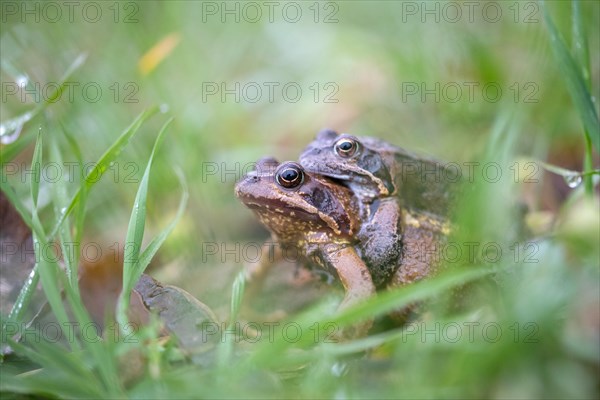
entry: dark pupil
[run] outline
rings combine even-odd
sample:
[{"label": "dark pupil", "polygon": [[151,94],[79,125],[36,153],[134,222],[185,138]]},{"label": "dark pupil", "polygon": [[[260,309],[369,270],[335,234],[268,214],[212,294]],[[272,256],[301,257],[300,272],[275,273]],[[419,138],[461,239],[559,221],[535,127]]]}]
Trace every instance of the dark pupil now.
[{"label": "dark pupil", "polygon": [[345,152],[349,151],[352,149],[353,145],[352,143],[348,141],[345,141],[339,144],[340,151],[341,150]]},{"label": "dark pupil", "polygon": [[284,181],[288,182],[292,182],[296,180],[297,179],[299,175],[297,171],[294,169],[286,169],[281,173],[281,177]]}]

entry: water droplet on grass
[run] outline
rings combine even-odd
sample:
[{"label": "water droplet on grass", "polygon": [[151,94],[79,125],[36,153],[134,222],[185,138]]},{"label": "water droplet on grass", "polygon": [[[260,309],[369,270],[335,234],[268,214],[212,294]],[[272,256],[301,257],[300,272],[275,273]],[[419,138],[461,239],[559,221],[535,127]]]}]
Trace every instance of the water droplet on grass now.
[{"label": "water droplet on grass", "polygon": [[331,367],[331,373],[335,376],[339,377],[345,375],[348,371],[348,364],[344,362],[335,362]]},{"label": "water droplet on grass", "polygon": [[0,124],[0,143],[5,144],[9,144],[15,141],[19,136],[22,130],[24,124],[28,121],[34,116],[34,112],[31,111],[12,119],[5,121]]},{"label": "water droplet on grass", "polygon": [[21,88],[25,88],[29,81],[28,77],[24,75],[18,75],[20,76],[16,77],[16,81],[17,85]]},{"label": "water droplet on grass", "polygon": [[566,183],[569,187],[573,189],[579,186],[582,182],[582,178],[581,174],[574,174],[570,175],[565,175],[564,178]]},{"label": "water droplet on grass", "polygon": [[0,126],[0,143],[5,144],[9,144],[15,141],[19,136],[21,132],[23,125],[11,125],[7,126],[5,123]]}]

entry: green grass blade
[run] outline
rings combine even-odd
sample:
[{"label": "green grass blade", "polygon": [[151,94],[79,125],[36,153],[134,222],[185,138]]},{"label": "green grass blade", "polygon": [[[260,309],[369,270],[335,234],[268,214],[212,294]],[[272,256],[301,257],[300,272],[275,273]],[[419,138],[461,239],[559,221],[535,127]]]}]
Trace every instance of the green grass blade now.
[{"label": "green grass blade", "polygon": [[[4,333],[8,322],[14,322],[19,321],[23,313],[27,309],[34,291],[39,281],[38,266],[37,261],[28,278],[24,284],[9,314],[5,323],[2,328]],[[38,137],[35,148],[32,162],[33,168],[33,172],[31,180],[31,191],[35,211],[39,190],[39,181],[41,164],[42,146],[42,142],[41,133],[38,133]],[[2,182],[2,189],[28,226],[33,227],[33,220],[29,216],[24,205],[19,201],[18,197],[14,191],[6,182],[3,177]],[[43,231],[38,227],[37,233],[43,236]],[[36,261],[38,259],[36,254]]]},{"label": "green grass blade", "polygon": [[47,105],[53,103],[60,98],[63,92],[67,79],[84,63],[87,58],[87,53],[81,53],[73,62],[66,71],[61,78],[60,82],[56,89],[54,90],[47,96],[43,105]]},{"label": "green grass blade", "polygon": [[117,310],[117,320],[121,327],[125,327],[128,321],[126,314],[129,304],[129,294],[135,283],[141,274],[136,266],[140,263],[140,252],[145,228],[146,210],[146,202],[150,172],[153,162],[155,154],[162,141],[163,136],[172,119],[169,119],[163,126],[159,133],[155,142],[139,187],[136,196],[131,214],[126,236],[124,248],[123,281],[122,291],[120,295]]},{"label": "green grass blade", "polygon": [[588,42],[585,28],[581,13],[580,2],[579,0],[572,0],[572,40],[573,42],[572,47],[575,61],[580,66],[582,77],[588,89],[591,89],[590,64]]},{"label": "green grass blade", "polygon": [[182,217],[186,207],[189,195],[189,193],[184,176],[178,173],[178,177],[182,186],[182,194],[176,215],[173,219],[149,244],[144,250],[139,257],[139,261],[135,264],[135,271],[134,278],[131,282],[132,288],[143,273],[156,253]]},{"label": "green grass blade", "polygon": [[[589,50],[586,32],[581,13],[580,0],[572,0],[572,28],[573,36],[572,50],[575,60],[580,67],[582,76],[588,90],[592,90],[592,85],[590,73],[590,67]],[[590,133],[586,129],[585,136],[585,149],[583,169],[588,170],[593,169],[592,150],[592,144],[590,138]],[[586,194],[591,195],[593,191],[593,181],[591,176],[584,176],[583,178]]]},{"label": "green grass blade", "polygon": [[[58,232],[59,236],[60,244],[68,279],[68,283],[78,294],[78,274],[77,257],[76,253],[69,248],[73,242],[70,230],[69,222],[67,217],[66,224],[62,225]],[[65,178],[64,174],[59,181],[52,185],[53,203],[55,214],[59,215],[61,209],[67,205],[67,199]],[[53,161],[59,165],[63,165],[63,160],[56,140],[52,140],[51,149]]]},{"label": "green grass blade", "polygon": [[34,210],[37,208],[37,204],[39,192],[39,188],[41,176],[42,149],[42,139],[41,132],[42,131],[38,132],[38,136],[36,144],[34,151],[32,162],[32,169],[33,173],[32,175],[30,184],[32,201]]},{"label": "green grass blade", "polygon": [[82,153],[80,148],[77,142],[64,126],[62,126],[63,132],[72,151],[75,155],[80,166],[79,173],[80,181],[79,194],[79,198],[77,210],[75,217],[74,230],[73,251],[75,254],[75,263],[78,263],[79,259],[81,243],[85,218],[86,205],[87,201],[88,186],[84,184],[85,176],[85,171]]},{"label": "green grass blade", "polygon": [[[24,311],[28,308],[31,298],[39,280],[38,264],[36,263],[20,291],[14,304],[2,327],[2,331],[4,336],[7,323],[20,321]],[[8,185],[3,178],[0,182],[0,186],[2,190],[13,205],[23,220],[32,231],[36,229],[33,225],[30,214],[26,208],[15,193],[13,188]],[[37,235],[43,235],[43,231],[37,231]]]},{"label": "green grass blade", "polygon": [[[34,249],[36,249],[37,270],[39,274],[43,289],[49,304],[62,329],[68,327],[69,319],[66,310],[62,301],[62,297],[59,283],[60,279],[59,275],[64,273],[58,264],[56,255],[54,254],[49,258],[43,249],[52,249],[52,246],[45,240],[45,236],[38,236],[34,233],[33,235]],[[41,229],[41,224],[35,210],[33,216],[33,223]],[[74,341],[69,343],[73,349],[79,349],[78,343]]]},{"label": "green grass blade", "polygon": [[27,310],[35,289],[38,285],[39,279],[38,265],[35,264],[27,279],[21,289],[13,306],[2,327],[2,337],[6,337],[6,329],[8,324],[20,321],[25,310]]},{"label": "green grass blade", "polygon": [[[294,318],[294,322],[298,324],[303,331],[310,331],[310,327],[317,322],[322,329],[329,324],[334,324],[339,328],[370,318],[384,315],[392,311],[406,306],[412,303],[424,300],[449,289],[500,271],[498,268],[480,267],[470,267],[442,274],[434,278],[414,283],[410,285],[379,294],[379,295],[330,317],[323,319],[324,311],[318,307]],[[283,351],[292,344],[284,339],[282,335],[276,335],[276,340],[263,343],[258,347],[256,352],[247,359],[249,369],[254,365],[262,365],[280,362],[273,359],[272,355]],[[293,346],[308,345],[314,343],[313,335],[302,335],[301,339],[293,344]],[[322,331],[319,336],[325,335],[329,332]],[[348,347],[351,351],[353,347]]]},{"label": "green grass blade", "polygon": [[[19,321],[23,313],[27,308],[39,279],[39,252],[36,256],[37,261],[28,278],[21,289],[2,329],[4,334],[7,323]],[[41,134],[39,132],[32,161],[32,168],[33,172],[30,185],[33,204],[33,218],[24,219],[29,226],[34,226],[33,220],[37,218],[37,202],[39,191],[41,163],[42,159],[42,141]],[[27,215],[24,205],[18,199],[11,187],[2,188],[9,199],[15,206],[18,212],[23,216]],[[37,231],[38,235],[43,235],[44,233],[39,224]],[[5,181],[3,177],[2,185]],[[34,232],[34,242],[36,235]]]},{"label": "green grass blade", "polygon": [[238,274],[232,286],[232,294],[230,315],[229,326],[232,326],[237,320],[244,294],[246,279],[246,272],[241,270]]},{"label": "green grass blade", "polygon": [[94,377],[85,364],[78,359],[79,353],[70,352],[62,346],[47,342],[43,339],[36,339],[32,341],[27,341],[27,345],[12,341],[11,346],[19,353],[33,361],[48,369],[53,369],[72,373],[86,379],[93,379]]},{"label": "green grass blade", "polygon": [[439,293],[461,284],[498,272],[497,268],[483,267],[478,268],[470,267],[444,274],[430,280],[417,282],[409,286],[401,287],[395,290],[383,293],[377,297],[372,301],[360,304],[337,315],[333,322],[344,326],[372,316],[380,316],[415,302],[424,300],[432,295]]},{"label": "green grass blade", "polygon": [[[42,225],[39,219],[37,207],[41,172],[42,154],[43,141],[41,134],[39,134],[32,160],[32,165],[33,173],[31,183],[31,193],[33,206],[31,222],[36,228],[32,234],[37,263],[37,267],[35,270],[39,272],[41,282],[48,301],[62,328],[66,327],[69,320],[66,311],[62,302],[62,298],[59,287],[58,275],[63,273],[58,264],[56,257],[46,257],[46,249],[52,249],[48,242]],[[78,348],[77,344],[73,342],[71,347]],[[35,233],[40,231],[41,235]]]},{"label": "green grass blade", "polygon": [[[97,367],[106,391],[114,397],[118,396],[120,392],[120,386],[116,363],[116,355],[109,343],[111,339],[107,338],[103,341],[101,337],[95,336],[82,341],[84,346],[93,356],[92,358]],[[67,297],[72,310],[80,327],[87,327],[92,326],[93,322],[77,293],[69,286],[65,285]]]},{"label": "green grass blade", "polygon": [[580,68],[571,55],[552,20],[546,7],[542,0],[543,15],[550,35],[552,49],[566,83],[573,102],[581,117],[586,137],[594,146],[600,153],[600,125],[593,101],[588,90]]},{"label": "green grass blade", "polygon": [[26,76],[26,80],[25,89],[28,93],[32,93],[39,98],[40,92],[34,83],[32,84],[31,80],[21,71],[13,65],[9,60],[3,59],[0,63],[1,68],[16,82],[17,80],[21,80],[23,76]]},{"label": "green grass blade", "polygon": [[237,275],[232,287],[232,295],[231,300],[229,321],[226,329],[232,333],[230,334],[225,334],[225,338],[220,345],[218,349],[218,363],[221,368],[227,368],[233,355],[234,347],[235,328],[234,327],[240,311],[245,288],[246,276],[245,271],[241,271]]},{"label": "green grass blade", "polygon": [[[39,264],[36,262],[28,278],[24,283],[11,310],[2,328],[4,334],[8,322],[16,322],[20,321],[24,311],[28,308],[31,298],[39,281]],[[22,203],[12,187],[8,183],[7,179],[3,176],[0,182],[0,187],[19,214],[25,223],[37,237],[44,237],[44,232],[40,224],[34,224],[31,215],[23,203]],[[33,162],[41,162],[41,137],[38,133],[38,140],[34,154]],[[33,192],[34,185],[36,193],[39,189],[39,181],[36,185],[35,173],[34,171],[31,184]],[[37,195],[35,195],[35,203],[37,203]],[[39,167],[36,175],[39,176]]]},{"label": "green grass blade", "polygon": [[153,107],[141,113],[134,121],[113,144],[100,158],[94,167],[86,177],[86,184],[89,188],[94,185],[100,176],[110,167],[110,163],[116,159],[127,145],[131,139],[137,132],[144,122],[159,111],[159,107]]},{"label": "green grass blade", "polygon": [[[46,257],[43,251],[36,251],[36,257],[38,261],[37,271],[39,272],[40,278],[44,292],[53,312],[62,328],[68,327],[69,319],[62,300],[59,282],[59,275],[64,273],[60,268],[56,260],[57,256],[53,254],[51,258]],[[38,237],[34,233],[33,238],[36,249],[47,249],[52,248],[46,240],[45,242],[45,236]],[[79,349],[78,343],[74,341],[69,343],[73,349]],[[40,224],[36,213],[34,213],[34,224]]]},{"label": "green grass blade", "polygon": [[[91,392],[84,387],[81,387],[76,384],[74,385],[65,384],[65,382],[72,381],[74,377],[61,373],[50,373],[44,370],[38,370],[30,373],[17,375],[16,374],[4,373],[0,377],[0,391],[13,394],[18,393],[23,394],[22,398],[57,398],[96,399],[104,397],[102,393]],[[19,397],[6,397],[9,398],[21,398]],[[77,379],[77,384],[81,381]]]},{"label": "green grass blade", "polygon": [[[158,112],[158,107],[154,107],[142,112],[132,123],[119,137],[113,144],[100,158],[88,175],[85,180],[86,189],[89,191],[100,179],[98,179],[109,167],[111,162],[115,160],[128,144],[131,138],[136,134],[143,123],[149,118]],[[58,230],[63,223],[65,219],[74,209],[81,197],[81,187],[74,196],[70,203],[68,208],[60,215],[56,224],[50,234],[49,239],[53,238],[57,234]]]},{"label": "green grass blade", "polygon": [[[74,386],[78,388],[80,395],[97,396],[101,396],[104,394],[97,387],[95,377],[81,359],[81,354],[70,352],[60,346],[44,342],[43,340],[36,340],[29,344],[31,347],[13,341],[9,344],[17,353],[39,364],[44,368],[36,372],[32,375],[29,373],[19,375],[13,378],[17,382],[24,384],[35,376],[42,374],[51,376],[57,374],[71,376],[77,376],[81,378]],[[54,390],[61,393],[63,389],[58,387]]]}]

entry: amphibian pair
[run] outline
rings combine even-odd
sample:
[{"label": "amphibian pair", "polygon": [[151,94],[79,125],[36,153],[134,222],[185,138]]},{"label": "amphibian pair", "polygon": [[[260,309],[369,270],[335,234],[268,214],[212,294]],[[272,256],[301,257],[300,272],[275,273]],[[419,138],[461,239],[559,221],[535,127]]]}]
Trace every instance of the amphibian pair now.
[{"label": "amphibian pair", "polygon": [[[284,247],[296,247],[310,262],[338,276],[346,292],[340,308],[347,307],[372,295],[380,287],[410,283],[429,275],[435,266],[435,249],[448,232],[446,220],[454,191],[450,180],[440,182],[439,177],[449,176],[441,163],[421,158],[374,138],[339,135],[332,130],[320,131],[317,137],[301,154],[300,163],[290,162],[279,163],[274,158],[264,158],[257,163],[256,170],[250,173],[236,185],[236,194],[244,204],[254,211],[265,226],[272,232],[275,242]],[[361,329],[366,330],[371,324],[367,322]]]}]

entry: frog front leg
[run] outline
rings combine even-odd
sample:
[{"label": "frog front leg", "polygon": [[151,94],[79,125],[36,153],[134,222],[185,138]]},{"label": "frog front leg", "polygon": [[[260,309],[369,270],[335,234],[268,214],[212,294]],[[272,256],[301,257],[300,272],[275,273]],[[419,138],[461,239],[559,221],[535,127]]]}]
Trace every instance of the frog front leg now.
[{"label": "frog front leg", "polygon": [[358,232],[357,237],[360,242],[361,256],[365,261],[371,273],[375,286],[379,287],[389,279],[394,273],[398,266],[401,254],[402,222],[402,212],[398,198],[394,197],[388,197],[374,202],[370,207],[373,210],[367,222],[363,223],[361,230]]},{"label": "frog front leg", "polygon": [[[367,299],[375,294],[376,290],[369,270],[364,262],[357,253],[353,247],[347,246],[331,245],[326,247],[322,253],[324,259],[336,272],[345,290],[345,296],[338,309],[343,310],[348,308]],[[373,319],[371,318],[363,322],[344,329],[339,336],[344,339],[365,336],[373,323]]]}]

